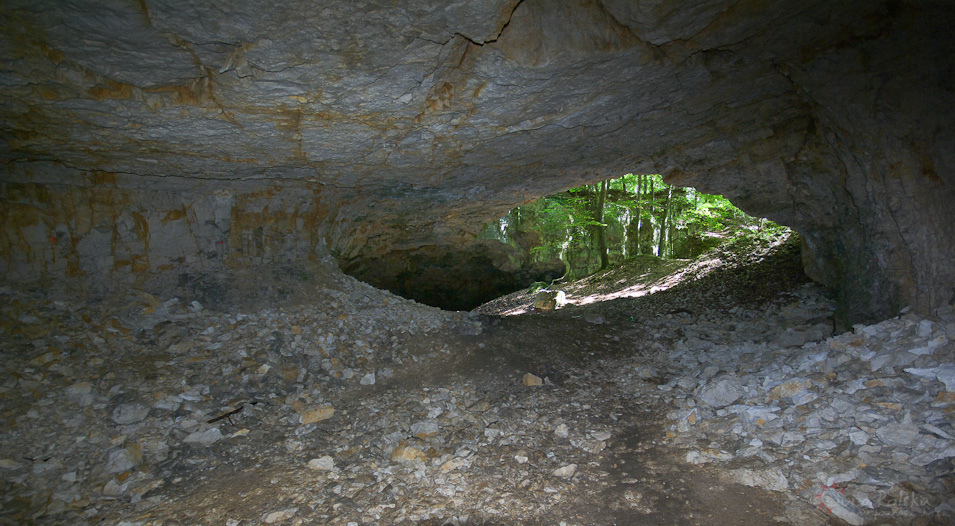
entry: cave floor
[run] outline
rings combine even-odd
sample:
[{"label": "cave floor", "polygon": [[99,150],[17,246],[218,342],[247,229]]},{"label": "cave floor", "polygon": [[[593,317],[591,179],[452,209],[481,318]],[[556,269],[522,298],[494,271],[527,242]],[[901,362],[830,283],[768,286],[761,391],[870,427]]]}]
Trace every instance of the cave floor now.
[{"label": "cave floor", "polygon": [[[566,287],[571,302],[554,312],[533,312],[530,294],[513,294],[470,313],[448,313],[394,297],[343,276],[324,283],[307,304],[276,306],[245,314],[215,310],[187,300],[155,298],[142,293],[96,307],[49,300],[39,293],[4,289],[2,414],[7,426],[0,436],[0,470],[4,483],[0,524],[249,525],[353,524],[730,525],[952,524],[952,397],[939,373],[955,357],[955,314],[947,311],[930,320],[912,315],[833,336],[832,306],[821,289],[805,282],[791,243],[757,250],[729,251],[716,260],[641,266],[641,285],[618,269]],[[858,350],[918,347],[916,359],[897,364]],[[897,374],[904,365],[939,372],[936,376]]]},{"label": "cave floor", "polygon": [[[635,360],[603,335],[612,332],[622,339],[637,335],[616,332],[581,321],[573,324],[557,317],[529,316],[491,321],[480,335],[447,337],[439,347],[452,350],[442,359],[426,362],[335,400],[336,416],[300,439],[302,451],[287,452],[287,435],[270,435],[276,453],[267,456],[253,449],[246,457],[230,456],[199,474],[187,469],[176,491],[166,495],[183,510],[176,514],[184,524],[197,519],[214,524],[243,519],[239,524],[268,523],[271,512],[275,523],[328,524],[391,524],[768,525],[784,514],[787,500],[777,493],[723,481],[717,468],[687,464],[682,453],[666,446],[665,421],[655,379],[645,383],[622,374]],[[389,455],[380,440],[382,424],[387,428],[405,429]],[[308,459],[330,455],[335,469],[327,471],[308,469]],[[437,422],[434,436],[427,428],[414,435],[416,422]],[[543,386],[526,386],[522,380],[529,373],[542,378]],[[825,525],[826,516],[806,505],[805,513]],[[574,465],[572,476],[555,475],[555,471]],[[283,510],[292,510],[288,520],[278,520]],[[429,335],[421,345],[436,345]]]}]

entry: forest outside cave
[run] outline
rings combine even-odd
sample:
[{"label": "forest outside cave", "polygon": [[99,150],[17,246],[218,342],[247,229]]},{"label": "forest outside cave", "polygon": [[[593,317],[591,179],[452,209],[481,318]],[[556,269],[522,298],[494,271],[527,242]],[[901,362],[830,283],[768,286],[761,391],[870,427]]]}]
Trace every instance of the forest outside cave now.
[{"label": "forest outside cave", "polygon": [[[702,193],[691,187],[679,187],[665,183],[660,174],[628,174],[620,177],[582,186],[544,197],[511,210],[498,220],[487,223],[479,237],[511,245],[529,252],[523,268],[544,269],[535,274],[531,288],[548,286],[557,280],[568,281],[577,280],[636,259],[649,258],[691,260],[724,243],[745,238],[777,240],[790,235],[792,230],[766,219],[748,215],[722,196]],[[554,268],[564,268],[563,274],[555,273]]]}]

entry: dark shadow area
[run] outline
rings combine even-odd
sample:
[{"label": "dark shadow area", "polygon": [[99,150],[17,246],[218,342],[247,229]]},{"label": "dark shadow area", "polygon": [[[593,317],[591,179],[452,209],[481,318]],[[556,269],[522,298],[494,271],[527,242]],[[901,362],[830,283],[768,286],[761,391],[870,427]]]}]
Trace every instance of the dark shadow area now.
[{"label": "dark shadow area", "polygon": [[527,287],[535,282],[556,279],[564,274],[563,262],[557,261],[537,263],[526,263],[519,252],[511,246],[490,240],[465,250],[458,251],[442,247],[428,247],[414,251],[393,252],[379,258],[358,260],[342,263],[342,269],[345,273],[372,285],[426,305],[452,311],[467,311],[494,299]]}]

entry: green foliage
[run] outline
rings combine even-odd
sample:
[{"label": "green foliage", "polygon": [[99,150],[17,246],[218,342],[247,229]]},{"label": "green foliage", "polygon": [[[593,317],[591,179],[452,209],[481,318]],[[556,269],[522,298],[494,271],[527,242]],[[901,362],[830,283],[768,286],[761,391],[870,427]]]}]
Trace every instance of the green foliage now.
[{"label": "green foliage", "polygon": [[735,232],[734,238],[750,238],[771,243],[778,243],[788,238],[788,234],[791,232],[789,228],[775,223],[766,219],[758,220],[758,225],[746,225]]},{"label": "green foliage", "polygon": [[764,241],[776,237],[789,230],[767,220],[750,217],[721,196],[701,193],[692,188],[670,188],[658,174],[643,175],[628,174],[610,181],[603,212],[603,222],[596,221],[600,184],[587,185],[546,197],[514,210],[496,223],[490,223],[483,237],[494,237],[510,243],[508,231],[532,232],[538,241],[529,251],[536,261],[549,261],[559,258],[565,262],[572,277],[587,275],[599,268],[600,260],[597,244],[597,229],[604,229],[611,258],[619,260],[646,254],[680,257],[693,257],[716,240],[759,235]]},{"label": "green foliage", "polygon": [[679,218],[680,223],[687,226],[697,224],[706,230],[718,230],[737,223],[744,223],[751,218],[737,208],[728,200],[718,195],[703,194],[693,191],[694,196],[687,199],[687,205],[683,210]]}]

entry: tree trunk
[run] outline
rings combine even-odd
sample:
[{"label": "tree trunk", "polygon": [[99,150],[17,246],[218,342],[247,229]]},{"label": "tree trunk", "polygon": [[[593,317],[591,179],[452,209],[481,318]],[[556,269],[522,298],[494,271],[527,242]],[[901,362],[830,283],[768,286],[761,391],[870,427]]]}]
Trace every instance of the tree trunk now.
[{"label": "tree trunk", "polygon": [[[648,192],[647,196],[648,200],[648,214],[650,222],[651,233],[648,245],[648,249],[652,255],[658,255],[659,246],[657,242],[657,228],[659,224],[656,221],[657,217],[656,206],[656,194],[653,182],[648,175],[647,186]],[[655,227],[655,222],[658,225]],[[654,252],[655,248],[657,252]]]},{"label": "tree trunk", "polygon": [[604,219],[604,209],[609,185],[609,181],[603,181],[601,185],[597,206],[597,210],[595,215],[597,224],[597,234],[601,265],[600,270],[606,269],[609,265],[608,248],[606,238],[606,226],[603,225]]},{"label": "tree trunk", "polygon": [[643,179],[647,175],[641,174],[637,180],[637,248],[634,252],[635,254],[640,255],[640,234],[643,229]]},{"label": "tree trunk", "polygon": [[673,187],[669,185],[667,197],[664,204],[660,227],[660,234],[658,248],[658,256],[662,258],[667,256],[667,243],[669,239],[668,225],[671,220],[670,215],[671,202]]}]

